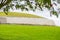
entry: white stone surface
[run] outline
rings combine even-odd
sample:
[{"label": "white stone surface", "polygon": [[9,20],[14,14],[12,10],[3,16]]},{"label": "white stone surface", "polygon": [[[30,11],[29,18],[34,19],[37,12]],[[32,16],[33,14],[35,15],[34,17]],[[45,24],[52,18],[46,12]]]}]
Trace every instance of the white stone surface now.
[{"label": "white stone surface", "polygon": [[40,25],[55,25],[54,21],[50,20],[51,19],[41,18],[30,18],[18,17],[0,17],[0,23],[4,23],[17,24],[27,24]]},{"label": "white stone surface", "polygon": [[51,19],[41,18],[30,18],[18,17],[6,17],[7,21],[7,23],[11,23],[14,24],[12,23],[19,24],[28,24],[41,25],[55,25],[54,21],[50,20]]}]

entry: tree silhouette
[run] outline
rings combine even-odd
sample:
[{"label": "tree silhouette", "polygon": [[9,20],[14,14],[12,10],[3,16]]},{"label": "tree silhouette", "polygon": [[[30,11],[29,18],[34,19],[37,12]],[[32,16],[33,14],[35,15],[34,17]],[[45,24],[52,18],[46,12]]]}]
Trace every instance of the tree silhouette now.
[{"label": "tree silhouette", "polygon": [[[54,8],[52,6],[54,5],[51,4],[51,0],[1,0],[0,3],[0,9],[3,8],[3,11],[7,14],[5,15],[9,15],[7,13],[11,7],[13,10],[13,6],[17,9],[21,8],[19,9],[23,10],[27,10],[28,12],[29,9],[34,11],[34,10],[38,8],[42,11],[44,10],[42,8],[44,7],[48,9],[49,10],[52,8],[53,8],[52,10],[54,11],[50,12],[58,17],[58,14],[53,10]],[[24,1],[24,4],[21,4],[22,1]],[[16,4],[13,4],[14,3]],[[34,4],[34,5],[33,6],[33,4]]]}]

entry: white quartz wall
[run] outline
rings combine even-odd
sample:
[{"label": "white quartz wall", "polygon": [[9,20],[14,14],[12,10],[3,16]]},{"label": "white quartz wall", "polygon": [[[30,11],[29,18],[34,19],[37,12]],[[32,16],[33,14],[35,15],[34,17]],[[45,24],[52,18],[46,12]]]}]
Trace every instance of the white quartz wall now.
[{"label": "white quartz wall", "polygon": [[19,24],[35,24],[33,25],[37,24],[38,26],[38,24],[43,25],[55,25],[54,21],[49,19],[43,18],[30,18],[18,17],[6,17],[7,19],[7,23],[11,23],[14,24],[12,23]]}]

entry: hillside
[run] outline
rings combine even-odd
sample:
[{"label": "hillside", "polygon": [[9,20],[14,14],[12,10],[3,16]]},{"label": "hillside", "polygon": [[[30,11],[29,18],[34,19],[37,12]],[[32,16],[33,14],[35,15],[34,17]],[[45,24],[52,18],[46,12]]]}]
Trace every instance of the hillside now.
[{"label": "hillside", "polygon": [[42,17],[35,15],[26,13],[22,13],[14,12],[9,12],[7,16],[4,12],[0,12],[0,16],[4,16],[15,17],[23,17],[34,18],[42,18]]}]

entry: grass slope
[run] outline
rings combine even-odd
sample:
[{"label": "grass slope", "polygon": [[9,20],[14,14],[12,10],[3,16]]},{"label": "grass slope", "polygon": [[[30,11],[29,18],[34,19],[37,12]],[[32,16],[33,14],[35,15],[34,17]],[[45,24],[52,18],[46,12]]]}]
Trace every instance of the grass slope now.
[{"label": "grass slope", "polygon": [[40,26],[34,25],[36,26],[32,25],[21,25],[9,24],[0,24],[0,40],[60,40],[60,27],[52,26]]},{"label": "grass slope", "polygon": [[13,12],[9,12],[8,15],[7,15],[3,12],[0,12],[0,16],[6,16],[18,17],[23,17],[34,18],[42,18],[42,17],[30,14],[24,13]]}]

